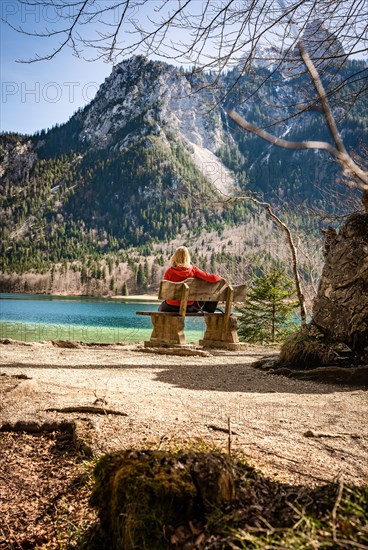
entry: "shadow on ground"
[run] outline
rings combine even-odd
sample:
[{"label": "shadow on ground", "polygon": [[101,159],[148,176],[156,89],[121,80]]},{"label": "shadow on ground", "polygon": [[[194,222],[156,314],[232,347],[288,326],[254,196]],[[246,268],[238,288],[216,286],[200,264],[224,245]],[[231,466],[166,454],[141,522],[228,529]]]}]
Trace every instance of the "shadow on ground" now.
[{"label": "shadow on ground", "polygon": [[187,389],[201,391],[238,392],[253,393],[284,393],[307,394],[326,394],[340,392],[353,392],[354,387],[344,386],[311,381],[293,380],[283,376],[262,372],[254,368],[250,364],[240,365],[226,365],[216,364],[214,365],[188,365],[165,367],[155,376],[155,380],[174,386]]}]

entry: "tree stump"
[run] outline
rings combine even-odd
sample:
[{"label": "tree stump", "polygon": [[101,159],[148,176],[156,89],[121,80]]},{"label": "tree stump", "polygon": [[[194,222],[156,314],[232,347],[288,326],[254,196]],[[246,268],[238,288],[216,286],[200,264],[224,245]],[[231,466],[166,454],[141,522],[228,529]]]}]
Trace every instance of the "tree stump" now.
[{"label": "tree stump", "polygon": [[138,548],[160,549],[168,547],[171,535],[175,532],[176,528],[195,518],[203,516],[220,504],[229,502],[235,498],[234,468],[227,456],[211,453],[179,453],[175,455],[161,451],[120,451],[103,456],[94,471],[95,483],[91,498],[91,504],[98,509],[102,529],[110,548],[116,550],[128,550]]}]

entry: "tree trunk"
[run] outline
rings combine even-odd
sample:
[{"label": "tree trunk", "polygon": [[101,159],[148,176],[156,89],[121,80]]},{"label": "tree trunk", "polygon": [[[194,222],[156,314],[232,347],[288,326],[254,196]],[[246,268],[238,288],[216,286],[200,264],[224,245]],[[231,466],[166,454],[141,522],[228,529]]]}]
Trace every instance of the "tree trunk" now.
[{"label": "tree trunk", "polygon": [[343,225],[340,231],[329,243],[324,267],[313,309],[312,322],[329,338],[346,344],[353,349],[358,351],[363,350],[368,346],[368,214],[354,214]]}]

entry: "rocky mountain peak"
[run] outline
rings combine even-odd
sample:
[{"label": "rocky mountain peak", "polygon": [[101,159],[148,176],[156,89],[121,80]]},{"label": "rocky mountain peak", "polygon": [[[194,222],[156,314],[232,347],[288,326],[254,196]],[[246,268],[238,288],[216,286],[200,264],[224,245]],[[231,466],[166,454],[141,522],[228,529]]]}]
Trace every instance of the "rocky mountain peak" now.
[{"label": "rocky mountain peak", "polygon": [[[334,33],[328,30],[322,19],[315,19],[314,21],[308,22],[302,36],[303,41],[311,57],[319,64],[324,60],[326,60],[336,56],[343,56],[345,52],[340,41]],[[339,62],[341,64],[341,58]]]},{"label": "rocky mountain peak", "polygon": [[125,136],[120,146],[125,146],[131,137],[128,126],[134,121],[141,123],[141,136],[149,131],[159,135],[165,130],[177,131],[183,140],[209,149],[214,153],[223,142],[220,114],[209,114],[200,93],[193,93],[191,82],[179,69],[161,62],[147,60],[142,56],[135,56],[116,65],[111,74],[102,85],[95,98],[82,114],[83,120],[82,140],[99,147],[103,147],[110,143],[119,131],[126,129]]},{"label": "rocky mountain peak", "polygon": [[194,88],[195,84],[179,68],[157,61],[150,61],[142,56],[135,56],[116,65],[111,74],[101,86],[95,98],[79,116],[82,123],[81,140],[98,149],[112,146],[116,151],[121,151],[145,136],[154,135],[165,141],[167,132],[174,132],[176,136],[184,145],[191,156],[193,161],[200,169],[217,187],[226,192],[233,186],[233,178],[215,155],[226,139],[220,110],[210,111],[208,105],[205,86],[202,93]]}]

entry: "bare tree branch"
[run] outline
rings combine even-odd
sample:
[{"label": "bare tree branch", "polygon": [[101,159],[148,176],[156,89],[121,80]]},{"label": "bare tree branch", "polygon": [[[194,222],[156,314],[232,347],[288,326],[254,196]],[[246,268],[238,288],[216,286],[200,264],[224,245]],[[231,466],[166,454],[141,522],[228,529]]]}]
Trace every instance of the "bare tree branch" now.
[{"label": "bare tree branch", "polygon": [[296,290],[299,302],[300,308],[301,325],[302,327],[306,326],[307,320],[307,315],[305,301],[305,297],[302,289],[302,285],[298,266],[297,249],[291,232],[288,226],[274,213],[270,204],[259,200],[252,195],[231,197],[225,195],[221,193],[223,197],[221,204],[240,202],[250,202],[264,209],[267,213],[277,224],[285,232],[292,260],[292,268]]},{"label": "bare tree branch", "polygon": [[[350,181],[345,184],[363,191],[368,191],[368,173],[360,168],[351,158],[342,144],[343,150],[334,147],[327,142],[309,140],[300,142],[290,141],[277,137],[250,123],[244,119],[232,109],[228,109],[228,116],[241,127],[255,134],[276,146],[288,149],[294,149],[305,150],[310,149],[325,150],[331,154],[343,167],[348,176],[350,172],[359,180],[355,182]],[[336,127],[331,112],[330,113],[333,123],[332,128]]]},{"label": "bare tree branch", "polygon": [[250,123],[244,119],[231,108],[227,112],[229,117],[241,127],[255,134],[276,146],[288,149],[319,149],[328,151],[332,155],[336,157],[339,155],[339,151],[329,143],[321,141],[311,141],[311,140],[299,142],[286,140],[273,135],[258,127]]}]

